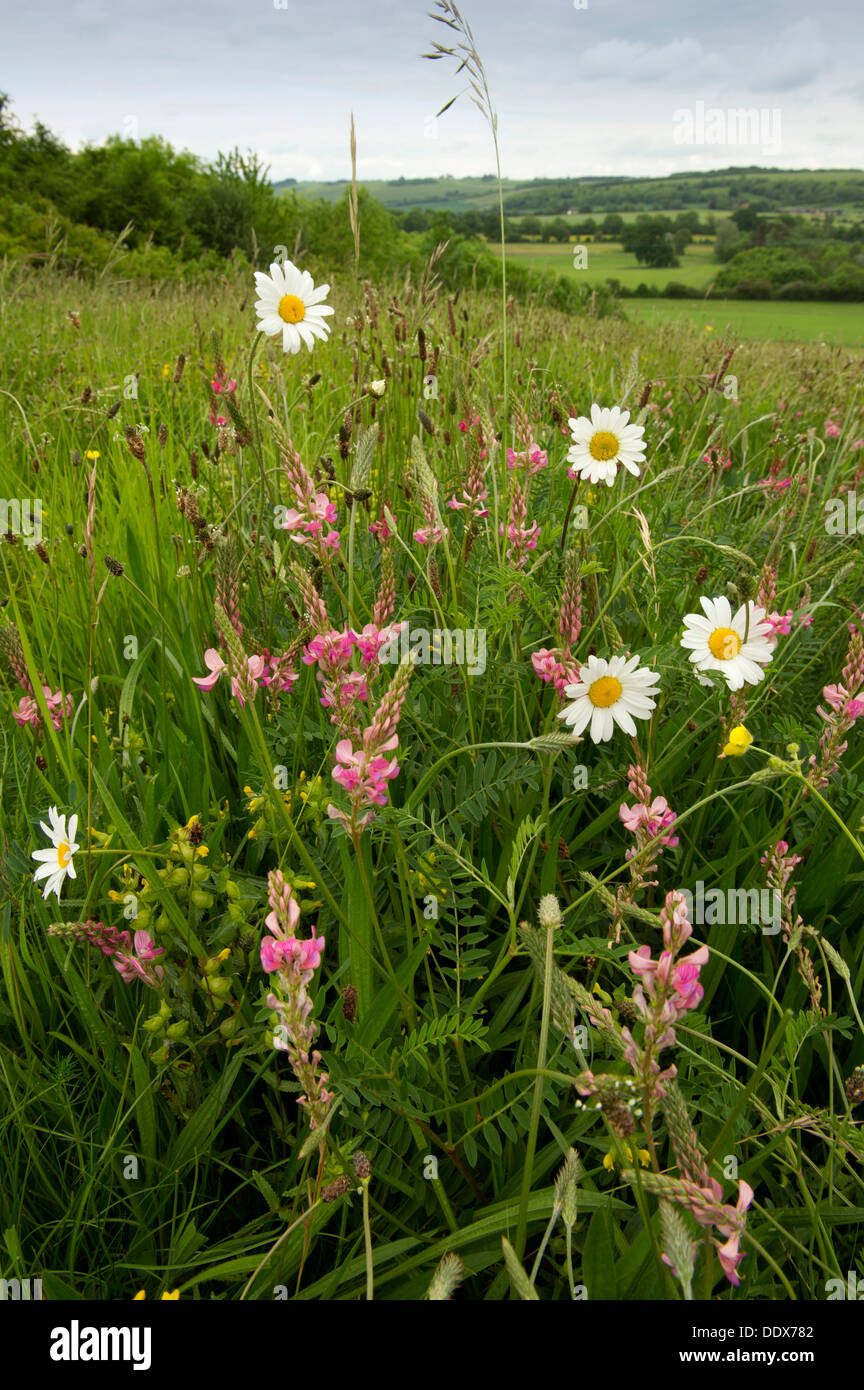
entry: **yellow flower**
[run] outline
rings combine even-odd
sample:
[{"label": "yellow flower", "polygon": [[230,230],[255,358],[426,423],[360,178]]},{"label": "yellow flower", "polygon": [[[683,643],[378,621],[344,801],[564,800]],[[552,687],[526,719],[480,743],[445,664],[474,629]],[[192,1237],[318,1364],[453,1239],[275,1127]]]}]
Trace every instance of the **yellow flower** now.
[{"label": "yellow flower", "polygon": [[752,736],[743,724],[739,724],[732,729],[729,734],[729,740],[723,748],[723,756],[739,756],[746,753],[753,741]]},{"label": "yellow flower", "polygon": [[179,1300],[179,1290],[176,1289],[171,1292],[164,1292],[161,1296],[161,1301],[175,1301]]},{"label": "yellow flower", "polygon": [[208,846],[202,844],[197,847],[195,851],[196,856],[203,858],[209,855],[209,850]]},{"label": "yellow flower", "polygon": [[92,461],[98,460],[100,456],[100,451],[89,450],[85,452],[85,458]]},{"label": "yellow flower", "polygon": [[[651,1162],[649,1152],[644,1149],[636,1149],[636,1156],[642,1167],[649,1167]],[[602,1166],[610,1172],[615,1166],[615,1150],[610,1150],[604,1157]],[[629,1145],[624,1144],[623,1149],[627,1162],[633,1163],[634,1155]]]},{"label": "yellow flower", "polygon": [[171,373],[171,367],[167,364],[163,364],[162,370],[162,374],[163,378],[168,377]]}]

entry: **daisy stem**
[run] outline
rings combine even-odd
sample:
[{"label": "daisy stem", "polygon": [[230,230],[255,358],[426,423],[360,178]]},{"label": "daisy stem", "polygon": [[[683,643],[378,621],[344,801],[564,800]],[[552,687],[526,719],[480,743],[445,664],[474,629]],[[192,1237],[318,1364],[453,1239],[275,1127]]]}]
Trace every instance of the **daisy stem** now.
[{"label": "daisy stem", "polygon": [[580,480],[578,475],[574,482],[567,508],[562,529],[560,548],[562,553],[565,552],[567,533],[570,517],[576,497]]}]

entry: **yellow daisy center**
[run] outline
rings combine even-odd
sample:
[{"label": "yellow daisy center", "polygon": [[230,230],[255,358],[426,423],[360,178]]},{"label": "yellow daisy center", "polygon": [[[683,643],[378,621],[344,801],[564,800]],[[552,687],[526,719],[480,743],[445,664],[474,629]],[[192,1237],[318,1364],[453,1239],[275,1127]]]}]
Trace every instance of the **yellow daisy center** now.
[{"label": "yellow daisy center", "polygon": [[600,461],[607,461],[617,456],[620,447],[618,438],[612,433],[608,431],[597,431],[592,437],[589,443],[589,451],[594,459]]},{"label": "yellow daisy center", "polygon": [[727,627],[720,627],[713,631],[708,640],[708,645],[713,656],[719,660],[730,660],[737,656],[742,646],[740,637],[736,631]]},{"label": "yellow daisy center", "polygon": [[622,684],[617,678],[610,676],[604,676],[594,681],[589,688],[588,695],[591,702],[595,707],[607,708],[615,704],[622,695]]},{"label": "yellow daisy center", "polygon": [[71,856],[69,843],[64,840],[57,845],[57,855],[59,867],[64,868],[68,865]]},{"label": "yellow daisy center", "polygon": [[300,298],[291,294],[286,294],[280,300],[278,308],[278,314],[286,323],[295,324],[303,320],[306,314],[306,306]]}]

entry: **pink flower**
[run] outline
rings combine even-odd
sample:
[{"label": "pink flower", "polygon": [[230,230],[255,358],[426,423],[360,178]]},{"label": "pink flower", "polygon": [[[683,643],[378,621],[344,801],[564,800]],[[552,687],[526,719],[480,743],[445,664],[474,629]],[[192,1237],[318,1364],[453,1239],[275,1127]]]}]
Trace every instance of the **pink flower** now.
[{"label": "pink flower", "polygon": [[548,452],[541,449],[534,442],[530,442],[524,452],[517,452],[509,447],[507,451],[507,465],[510,470],[520,467],[527,467],[530,474],[535,474],[548,465]]},{"label": "pink flower", "polygon": [[134,933],[134,956],[130,953],[119,952],[114,956],[113,963],[125,983],[132,983],[138,977],[152,988],[157,988],[164,977],[164,969],[160,966],[152,966],[152,962],[165,953],[163,948],[156,948],[148,932],[144,930],[139,930]]},{"label": "pink flower", "polygon": [[841,433],[841,429],[839,425],[829,417],[826,419],[824,427],[826,437],[831,438],[837,438]]},{"label": "pink flower", "polygon": [[771,631],[766,635],[766,639],[772,646],[776,648],[778,635],[788,635],[791,630],[791,625],[794,618],[793,610],[789,610],[784,614],[774,611],[765,614],[764,621],[771,625]]},{"label": "pink flower", "polygon": [[[680,1013],[696,1008],[704,996],[704,990],[699,981],[700,966],[691,959],[682,962],[675,967],[672,976],[672,984],[675,991],[675,1005]],[[704,948],[707,958],[707,947]]]},{"label": "pink flower", "polygon": [[[234,379],[224,382],[218,378],[214,378],[211,382],[211,389],[216,397],[222,394],[233,395],[237,388],[237,383]],[[211,402],[210,415],[210,423],[219,426],[225,426],[228,422],[225,417],[221,415],[217,416],[215,409],[215,405]]]},{"label": "pink flower", "polygon": [[349,709],[352,704],[358,700],[364,701],[368,699],[367,676],[362,672],[351,672],[337,677],[337,684],[325,683],[324,691],[319,701],[324,708],[336,708],[342,711]]},{"label": "pink flower", "polygon": [[[628,830],[635,834],[642,827],[646,828],[646,839],[652,839],[662,831],[673,825],[676,819],[676,813],[669,808],[666,798],[658,796],[648,805],[638,803],[629,809],[624,803],[619,810],[620,818]],[[679,842],[678,838],[668,835],[664,837],[663,844],[673,849]]]},{"label": "pink flower", "polygon": [[443,528],[443,533],[440,525],[435,524],[418,529],[413,534],[414,539],[421,544],[440,544],[444,536],[449,535],[449,528]]},{"label": "pink flower", "polygon": [[346,627],[343,631],[333,630],[317,635],[303,648],[303,664],[311,665],[317,662],[320,670],[328,675],[347,668],[353,652],[355,635],[351,629]]},{"label": "pink flower", "polygon": [[672,992],[663,1011],[662,1021],[671,1023],[691,1009],[696,1008],[703,997],[704,991],[699,983],[699,971],[709,958],[708,946],[704,945],[680,960],[672,968],[673,956],[671,950],[664,950],[656,961],[651,960],[651,946],[644,945],[630,952],[628,958],[631,970],[640,978],[641,983],[634,992],[634,1001],[642,1014],[647,1017],[649,1013],[642,986],[652,1000],[660,988],[665,992],[667,985],[671,984]]},{"label": "pink flower", "polygon": [[265,651],[264,658],[266,663],[265,668],[266,674],[261,677],[260,684],[266,688],[272,688],[278,692],[290,691],[298,679],[298,675],[290,666],[287,654],[276,657],[270,655],[269,651]]},{"label": "pink flower", "polygon": [[385,518],[382,519],[371,523],[369,527],[370,532],[375,535],[382,544],[390,539],[394,533],[390,529]]},{"label": "pink flower", "polygon": [[479,503],[485,500],[488,494],[484,487],[475,497],[468,492],[463,490],[463,501],[458,500],[455,495],[447,501],[447,505],[452,509],[459,510],[471,507],[475,517],[480,518],[488,516],[488,508],[480,507]]},{"label": "pink flower", "polygon": [[[529,527],[519,526],[511,521],[506,529],[506,535],[511,544],[516,551],[523,549],[536,549],[541,527],[535,520]],[[499,528],[500,534],[505,535],[505,529],[503,523]]]},{"label": "pink flower", "polygon": [[578,667],[569,660],[569,656],[558,649],[539,649],[536,653],[532,653],[531,660],[535,673],[546,683],[551,682],[559,695],[563,694],[565,687],[578,681]]},{"label": "pink flower", "polygon": [[[71,713],[74,701],[71,694],[64,697],[60,691],[52,692],[49,686],[43,685],[42,689],[52,726],[56,730],[60,729],[64,721]],[[41,726],[41,716],[35,697],[28,694],[20,699],[17,707],[13,712],[13,718],[20,726],[29,725],[37,732]]]},{"label": "pink flower", "polygon": [[205,651],[204,660],[210,674],[202,678],[191,678],[204,691],[211,691],[223,673],[227,671],[227,666],[216,649],[210,648]]},{"label": "pink flower", "polygon": [[[366,747],[355,751],[350,739],[343,739],[336,745],[335,754],[338,765],[333,772],[333,779],[350,794],[357,793],[364,801],[383,806],[388,802],[386,782],[397,776],[400,769],[395,758],[391,760],[376,754],[370,758]],[[398,739],[395,735],[380,745],[381,750],[388,752],[398,747]]]},{"label": "pink flower", "polygon": [[288,483],[296,505],[285,510],[282,525],[289,533],[293,542],[302,546],[311,544],[318,548],[338,549],[340,545],[339,533],[335,529],[324,534],[324,527],[337,521],[337,510],[325,491],[316,489],[316,485],[293,446],[285,464]]},{"label": "pink flower", "polygon": [[249,700],[253,699],[257,693],[258,686],[262,681],[266,667],[264,658],[258,654],[246,658],[245,668],[232,678],[232,693],[242,707]]}]

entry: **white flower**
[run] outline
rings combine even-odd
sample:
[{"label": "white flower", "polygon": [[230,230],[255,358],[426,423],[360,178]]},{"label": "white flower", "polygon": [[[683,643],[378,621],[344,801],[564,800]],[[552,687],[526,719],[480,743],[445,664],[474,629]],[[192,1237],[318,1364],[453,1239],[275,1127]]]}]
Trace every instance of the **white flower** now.
[{"label": "white flower", "polygon": [[608,660],[590,655],[586,664],[579,668],[579,681],[565,687],[564,693],[573,702],[558,714],[571,728],[575,735],[581,734],[590,723],[590,736],[596,744],[611,739],[616,723],[627,734],[634,736],[638,733],[633,718],[648,719],[656,703],[651,697],[659,692],[659,673],[647,669],[637,670],[640,660],[638,655],[627,658],[619,655]]},{"label": "white flower", "polygon": [[720,671],[725,678],[730,690],[738,691],[746,684],[757,684],[763,680],[764,672],[761,668],[772,660],[772,647],[768,638],[772,631],[771,624],[764,622],[765,610],[750,601],[740,607],[733,617],[729,601],[725,596],[715,599],[699,598],[705,616],[690,613],[684,617],[685,631],[680,644],[690,651],[690,659],[698,671]]},{"label": "white flower", "polygon": [[281,332],[284,352],[297,353],[304,344],[311,350],[316,337],[326,340],[331,328],[324,322],[324,316],[334,314],[334,309],[322,302],[329,292],[329,283],[316,287],[308,271],[301,271],[290,261],[271,263],[269,276],[260,271],[255,273],[256,286],[259,297],[255,304],[259,329],[267,335],[274,336]]},{"label": "white flower", "polygon": [[635,477],[641,473],[638,464],[645,461],[644,444],[644,427],[628,423],[630,418],[629,411],[622,411],[617,407],[603,408],[595,403],[591,408],[591,417],[569,418],[573,443],[567,456],[576,473],[591,483],[605,482],[611,488],[620,462]]},{"label": "white flower", "polygon": [[59,903],[60,889],[67,875],[72,878],[76,877],[72,860],[79,847],[74,838],[77,829],[78,815],[73,815],[70,819],[67,833],[65,815],[58,816],[56,807],[50,807],[49,812],[50,826],[41,821],[39,825],[52,842],[52,848],[33,852],[30,857],[40,862],[40,866],[34,874],[34,882],[46,879],[42,898],[46,900],[51,892],[55,893]]}]

